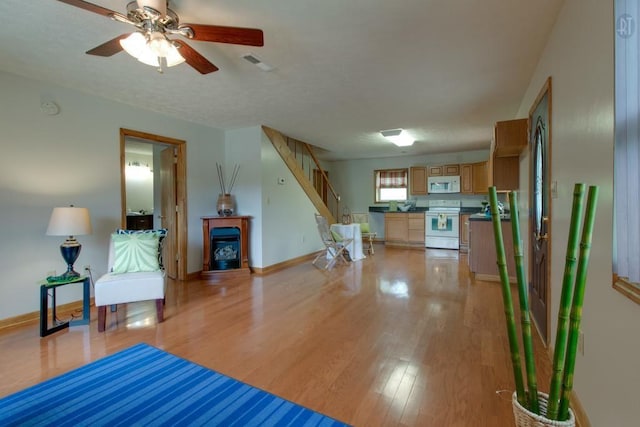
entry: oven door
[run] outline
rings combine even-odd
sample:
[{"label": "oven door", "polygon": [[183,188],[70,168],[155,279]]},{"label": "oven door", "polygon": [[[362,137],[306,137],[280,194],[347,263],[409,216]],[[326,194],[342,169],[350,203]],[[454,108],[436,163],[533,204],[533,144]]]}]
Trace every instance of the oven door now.
[{"label": "oven door", "polygon": [[452,237],[459,238],[459,213],[427,212],[425,215],[426,222],[425,227],[425,232],[426,236]]}]

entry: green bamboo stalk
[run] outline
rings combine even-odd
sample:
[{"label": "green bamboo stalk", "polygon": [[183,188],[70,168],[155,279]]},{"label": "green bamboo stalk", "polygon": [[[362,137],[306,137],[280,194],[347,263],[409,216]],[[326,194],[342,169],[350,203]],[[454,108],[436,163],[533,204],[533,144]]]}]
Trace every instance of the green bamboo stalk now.
[{"label": "green bamboo stalk", "polygon": [[566,254],[565,265],[559,309],[553,361],[552,375],[549,394],[547,413],[547,419],[557,420],[562,384],[563,368],[565,360],[572,296],[579,245],[579,234],[582,221],[582,216],[585,188],[585,184],[576,183],[574,187],[572,210]]},{"label": "green bamboo stalk", "polygon": [[520,233],[520,228],[518,212],[518,203],[517,192],[511,191],[509,195],[515,266],[519,297],[521,328],[523,343],[523,348],[528,387],[528,405],[527,409],[535,414],[539,414],[539,406],[535,363],[528,298],[528,289],[524,265],[524,257]]},{"label": "green bamboo stalk", "polygon": [[566,359],[564,367],[562,391],[562,395],[559,406],[558,420],[568,420],[569,414],[569,400],[573,385],[573,379],[578,341],[579,336],[587,274],[596,209],[599,187],[590,185],[588,193],[586,213],[582,234],[573,300],[571,311],[571,317]]},{"label": "green bamboo stalk", "polygon": [[503,299],[503,303],[510,349],[517,399],[522,406],[527,407],[521,363],[512,299],[507,267],[499,213],[496,186],[491,186],[489,190],[490,205],[497,257],[498,268],[500,275]]}]

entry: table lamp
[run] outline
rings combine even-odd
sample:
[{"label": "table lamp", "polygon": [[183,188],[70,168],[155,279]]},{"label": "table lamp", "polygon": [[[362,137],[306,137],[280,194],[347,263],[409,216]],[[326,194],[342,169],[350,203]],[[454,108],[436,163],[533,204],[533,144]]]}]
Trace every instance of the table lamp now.
[{"label": "table lamp", "polygon": [[61,277],[67,279],[75,278],[80,276],[79,272],[74,271],[73,266],[79,255],[81,246],[74,236],[91,234],[92,230],[88,208],[80,208],[72,206],[68,207],[55,207],[52,212],[46,234],[54,236],[68,236],[60,247],[61,254],[64,260],[67,264],[67,270]]}]

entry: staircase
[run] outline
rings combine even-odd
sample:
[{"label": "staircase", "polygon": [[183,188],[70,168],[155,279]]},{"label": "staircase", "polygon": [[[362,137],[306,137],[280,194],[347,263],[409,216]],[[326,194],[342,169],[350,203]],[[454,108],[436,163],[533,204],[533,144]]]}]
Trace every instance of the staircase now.
[{"label": "staircase", "polygon": [[290,138],[276,130],[262,125],[263,130],[290,170],[317,210],[319,214],[327,218],[330,224],[336,223],[340,213],[340,197],[334,189],[316,157],[310,144]]}]

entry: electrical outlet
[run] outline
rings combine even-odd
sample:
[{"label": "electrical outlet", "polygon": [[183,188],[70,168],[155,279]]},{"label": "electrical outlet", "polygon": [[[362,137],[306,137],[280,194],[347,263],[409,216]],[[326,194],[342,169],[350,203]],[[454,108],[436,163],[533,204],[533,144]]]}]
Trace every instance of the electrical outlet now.
[{"label": "electrical outlet", "polygon": [[89,271],[91,270],[91,266],[90,265],[86,265],[83,267],[84,271]]}]

